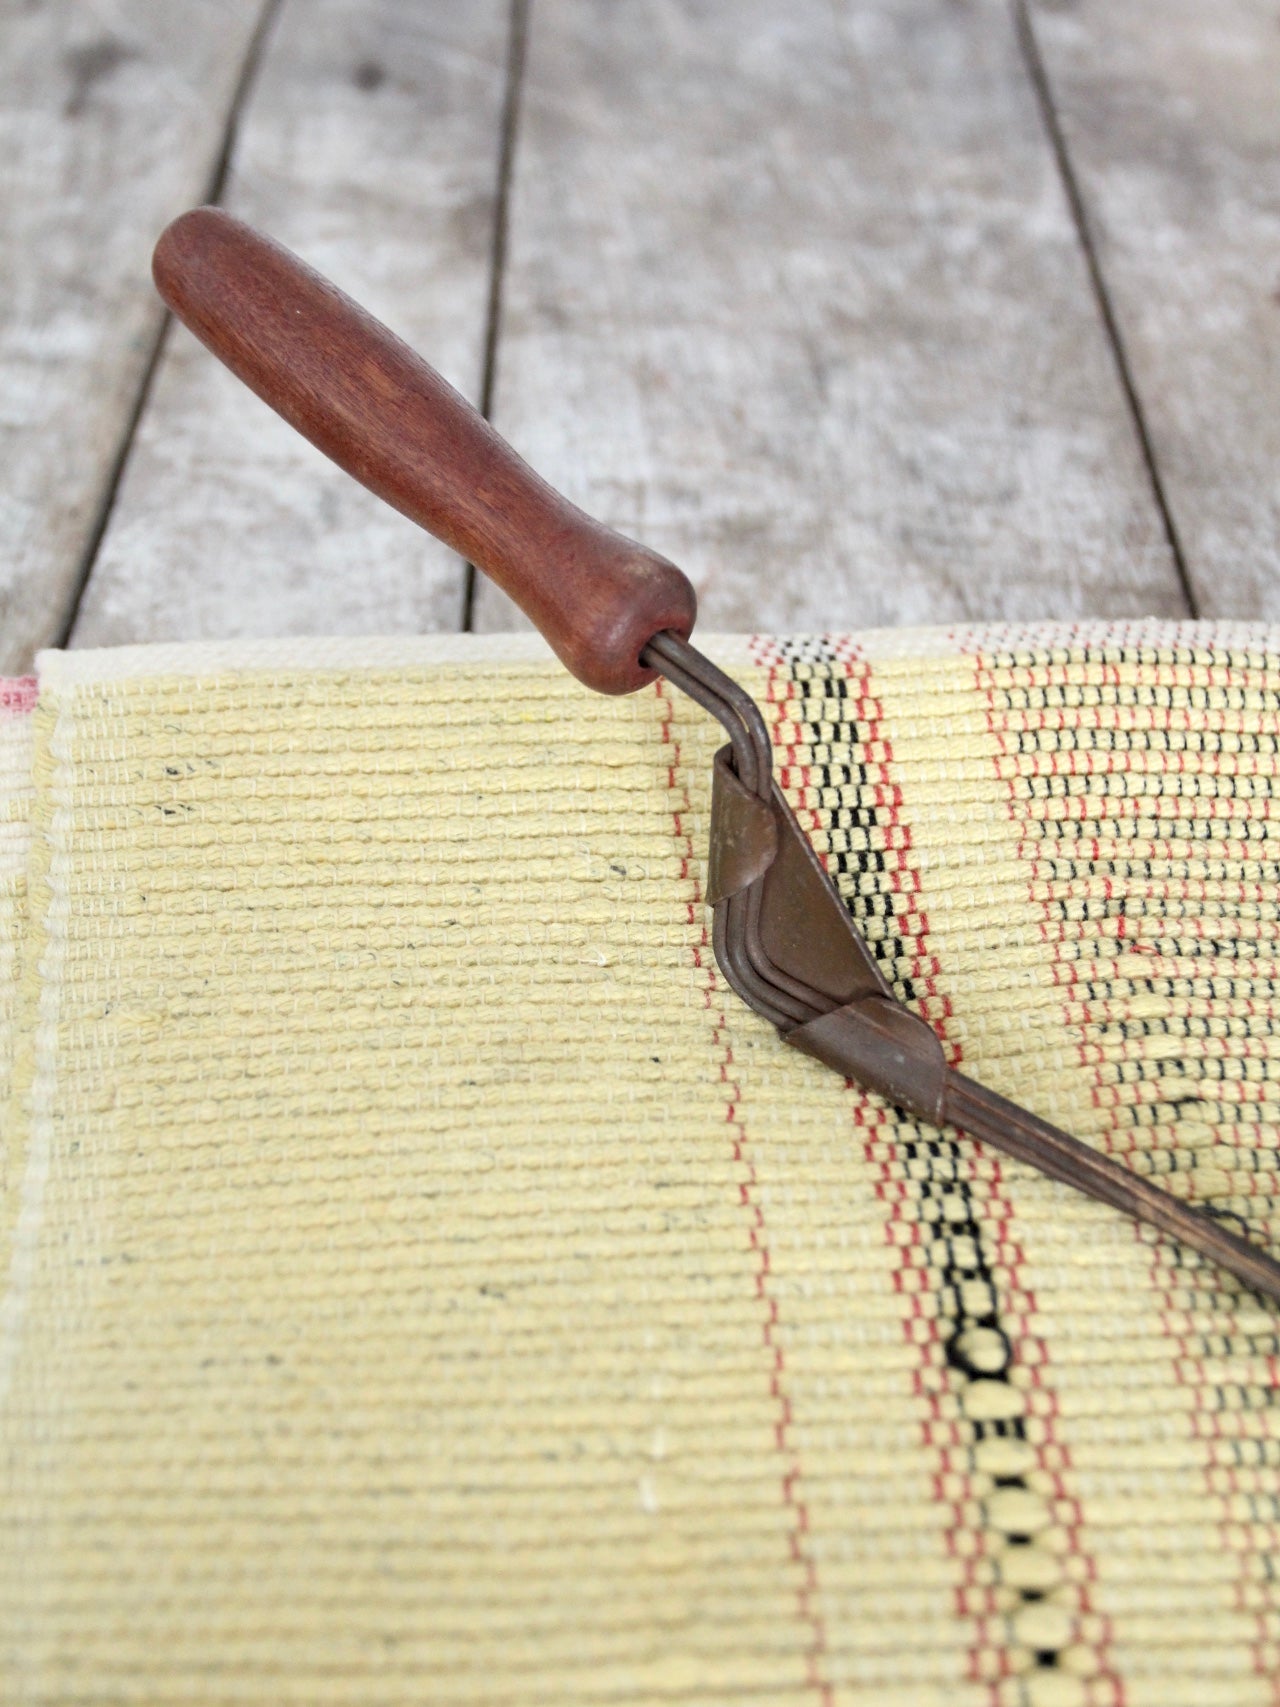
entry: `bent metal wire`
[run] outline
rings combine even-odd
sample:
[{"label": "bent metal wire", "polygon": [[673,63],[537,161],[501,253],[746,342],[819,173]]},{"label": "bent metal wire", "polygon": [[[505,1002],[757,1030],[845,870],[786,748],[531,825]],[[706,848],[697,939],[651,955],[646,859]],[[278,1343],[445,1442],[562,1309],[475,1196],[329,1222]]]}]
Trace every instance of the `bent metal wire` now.
[{"label": "bent metal wire", "polygon": [[707,900],[714,906],[714,952],[727,980],[744,1002],[775,1025],[785,1040],[910,1113],[935,1125],[950,1124],[1057,1179],[1185,1243],[1257,1291],[1280,1303],[1280,1263],[1260,1248],[1127,1168],[947,1066],[939,1040],[924,1020],[896,999],[773,778],[772,748],[762,715],[752,698],[690,643],[666,631],[652,638],[641,658],[723,723],[731,742],[715,758]]}]

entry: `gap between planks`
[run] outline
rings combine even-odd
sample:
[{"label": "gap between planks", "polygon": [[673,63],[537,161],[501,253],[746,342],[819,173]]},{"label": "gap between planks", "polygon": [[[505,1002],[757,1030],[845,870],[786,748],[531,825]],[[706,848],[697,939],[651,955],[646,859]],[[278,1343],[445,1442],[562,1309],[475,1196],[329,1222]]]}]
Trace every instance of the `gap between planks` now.
[{"label": "gap between planks", "polygon": [[[1187,614],[1186,603],[1007,0],[956,8],[928,0],[832,7],[823,0],[745,0],[730,12],[661,0],[635,0],[626,8],[565,0],[532,10],[517,152],[512,168],[493,421],[535,467],[586,511],[680,562],[698,587],[704,625],[789,631],[966,620]],[[477,584],[473,624],[484,632],[521,624],[513,605],[488,585]]]},{"label": "gap between planks", "polygon": [[147,256],[159,225],[200,196],[224,142],[225,121],[251,40],[263,17],[263,0],[221,0],[218,6],[183,12],[158,0],[115,0],[106,10],[92,0],[69,0],[56,7],[12,7],[0,13],[0,137],[7,168],[0,208],[6,231],[0,261],[7,310],[0,324],[0,373],[6,403],[0,423],[0,670],[25,670],[37,648],[58,637],[93,555],[107,496],[115,485],[162,323],[162,309],[147,279]]},{"label": "gap between planks", "polygon": [[1276,260],[1280,215],[1280,103],[1280,36],[1273,11],[1253,0],[1171,0],[1155,9],[1144,0],[1022,0],[1099,260],[1166,503],[1199,612],[1210,619],[1280,618],[1280,290]]},{"label": "gap between planks", "polygon": [[[284,0],[236,134],[223,204],[293,249],[416,347],[468,398],[480,403],[485,365],[486,304],[491,293],[494,208],[509,46],[510,0],[480,0],[464,9],[441,3],[353,8],[347,0]],[[107,645],[136,640],[308,633],[355,634],[458,631],[462,609],[464,562],[335,468],[228,373],[180,327],[165,348],[73,637],[74,645]]]},{"label": "gap between planks", "polygon": [[[530,0],[511,0],[507,66],[500,139],[486,321],[480,409],[486,419],[492,419],[508,234],[510,190],[518,132],[520,100],[526,60]],[[469,562],[465,565],[461,625],[462,632],[473,632],[477,574],[476,566]]]},{"label": "gap between planks", "polygon": [[[104,538],[114,510],[123,474],[138,426],[149,401],[154,379],[174,320],[166,310],[157,329],[132,407],[126,420],[118,451],[108,475],[97,518],[89,540],[63,623],[52,644],[60,648],[68,646]],[[262,56],[264,47],[283,0],[266,0],[247,48],[227,112],[221,145],[201,200],[202,205],[220,202],[227,175],[240,116],[251,90]]]},{"label": "gap between planks", "polygon": [[1042,58],[1026,0],[1012,0],[1019,41],[1083,251],[1099,313],[1114,356],[1117,374],[1132,416],[1135,432],[1190,617],[1199,616],[1196,597],[1153,447],[1152,440],[1099,257],[1084,200],[1055,104],[1052,87]]}]

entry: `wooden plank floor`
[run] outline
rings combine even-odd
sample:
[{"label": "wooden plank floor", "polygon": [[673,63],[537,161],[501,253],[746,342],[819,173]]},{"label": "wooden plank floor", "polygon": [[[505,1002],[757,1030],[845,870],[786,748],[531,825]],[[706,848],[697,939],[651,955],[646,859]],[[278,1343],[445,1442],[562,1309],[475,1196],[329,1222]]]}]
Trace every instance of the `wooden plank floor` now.
[{"label": "wooden plank floor", "polygon": [[208,5],[69,0],[0,10],[4,310],[0,334],[0,669],[25,668],[37,646],[265,634],[504,628],[520,618],[456,560],[327,466],[158,313],[145,264],[166,219],[204,197],[222,200],[299,249],[421,348],[554,481],[605,519],[680,560],[699,584],[706,627],[803,629],[972,618],[1142,614],[1280,615],[1280,277],[1277,273],[1280,35],[1261,0],[1151,7],[1142,0],[755,0],[714,8],[693,0],[219,0]]}]

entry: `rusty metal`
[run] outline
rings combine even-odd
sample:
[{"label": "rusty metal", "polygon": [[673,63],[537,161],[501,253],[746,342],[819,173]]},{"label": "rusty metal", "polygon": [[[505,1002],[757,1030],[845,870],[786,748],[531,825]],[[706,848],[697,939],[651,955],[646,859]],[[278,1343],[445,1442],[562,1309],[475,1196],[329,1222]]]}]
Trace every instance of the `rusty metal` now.
[{"label": "rusty metal", "polygon": [[762,715],[751,697],[688,642],[664,632],[651,641],[640,657],[721,721],[731,740],[715,757],[707,902],[713,905],[713,940],[717,961],[736,994],[775,1026],[786,1041],[925,1122],[952,1125],[1190,1246],[1259,1292],[1280,1303],[1280,1262],[1215,1219],[946,1065],[940,1042],[928,1023],[896,999],[773,777],[772,748]]}]

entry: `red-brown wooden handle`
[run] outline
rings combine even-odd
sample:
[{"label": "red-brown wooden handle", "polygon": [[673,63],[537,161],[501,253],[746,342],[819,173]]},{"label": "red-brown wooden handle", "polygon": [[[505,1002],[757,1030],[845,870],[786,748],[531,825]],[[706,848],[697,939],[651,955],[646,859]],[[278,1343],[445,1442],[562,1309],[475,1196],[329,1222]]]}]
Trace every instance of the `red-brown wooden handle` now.
[{"label": "red-brown wooden handle", "polygon": [[632,692],[658,673],[638,662],[644,645],[661,629],[687,637],[695,621],[696,598],[688,578],[671,562],[597,523],[547,485],[446,381],[391,332],[291,253],[218,208],[198,208],[178,218],[160,237],[152,263],[156,285],[167,306],[247,385],[334,461],[389,503],[478,565],[524,609],[571,671],[588,686],[606,693]]}]

